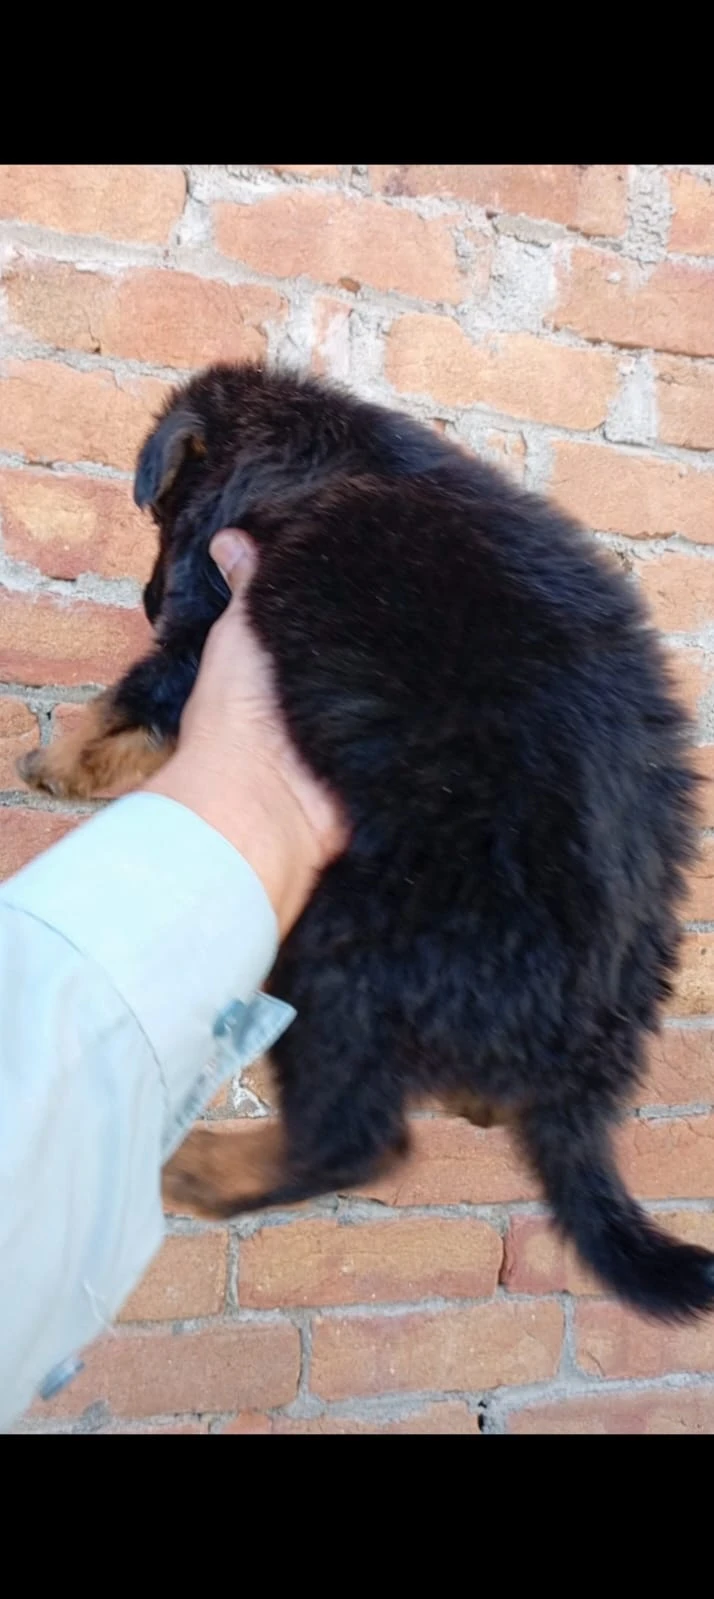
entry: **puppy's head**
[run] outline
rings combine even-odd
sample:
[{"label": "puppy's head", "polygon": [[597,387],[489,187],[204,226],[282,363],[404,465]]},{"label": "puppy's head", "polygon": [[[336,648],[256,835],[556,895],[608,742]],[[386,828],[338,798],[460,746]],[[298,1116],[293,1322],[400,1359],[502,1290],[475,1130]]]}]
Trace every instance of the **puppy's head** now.
[{"label": "puppy's head", "polygon": [[133,494],[138,507],[150,510],[159,532],[159,548],[155,568],[142,596],[147,617],[163,631],[169,603],[174,625],[182,605],[195,623],[200,609],[218,614],[229,594],[207,553],[210,540],[222,526],[240,526],[262,538],[265,533],[265,513],[325,469],[339,447],[340,428],[335,428],[334,398],[318,382],[249,365],[212,367],[170,395],[138,457]]}]

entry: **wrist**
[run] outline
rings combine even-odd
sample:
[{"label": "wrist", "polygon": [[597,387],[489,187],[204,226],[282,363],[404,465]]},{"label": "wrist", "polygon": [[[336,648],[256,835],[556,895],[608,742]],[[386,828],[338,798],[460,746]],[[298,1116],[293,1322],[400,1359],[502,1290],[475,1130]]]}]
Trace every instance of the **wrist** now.
[{"label": "wrist", "polygon": [[259,877],[275,912],[282,941],[308,901],[322,865],[301,807],[277,771],[266,762],[243,753],[239,769],[229,773],[212,765],[209,751],[187,751],[179,749],[144,786],[144,791],[157,793],[186,806],[222,834],[244,858]]}]

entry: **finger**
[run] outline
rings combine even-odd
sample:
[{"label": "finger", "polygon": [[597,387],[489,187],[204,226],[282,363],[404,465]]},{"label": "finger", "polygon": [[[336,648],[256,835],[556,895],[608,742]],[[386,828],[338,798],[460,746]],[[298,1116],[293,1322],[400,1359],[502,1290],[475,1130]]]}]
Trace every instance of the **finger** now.
[{"label": "finger", "polygon": [[247,535],[236,530],[226,529],[215,535],[209,546],[209,552],[235,597],[246,589],[254,573],[257,559],[254,545]]}]

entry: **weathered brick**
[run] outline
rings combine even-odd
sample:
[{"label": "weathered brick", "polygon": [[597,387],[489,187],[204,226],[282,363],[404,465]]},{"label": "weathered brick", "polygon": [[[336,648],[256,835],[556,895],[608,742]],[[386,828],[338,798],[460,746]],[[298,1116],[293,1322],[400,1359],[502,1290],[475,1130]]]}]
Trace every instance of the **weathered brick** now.
[{"label": "weathered brick", "polygon": [[714,270],[666,261],[646,270],[622,256],[583,248],[574,251],[570,270],[564,268],[560,274],[560,299],[551,319],[556,329],[569,329],[590,340],[605,341],[628,348],[652,348],[675,354],[710,356],[714,354]]},{"label": "weathered brick", "polygon": [[[682,914],[688,921],[705,921],[714,920],[714,838],[703,838],[700,843],[698,858],[691,870],[688,879],[688,893],[682,907]],[[714,1098],[714,1068],[712,1074],[712,1094]]]},{"label": "weathered brick", "polygon": [[705,745],[697,748],[694,752],[694,764],[699,774],[705,780],[701,783],[698,795],[698,800],[703,826],[714,827],[714,745]]},{"label": "weathered brick", "polygon": [[376,201],[304,189],[290,189],[246,205],[218,203],[213,208],[217,246],[222,253],[241,260],[257,271],[281,278],[305,276],[323,284],[337,285],[344,276],[384,291],[392,290],[428,300],[457,303],[469,294],[468,280],[461,273],[449,224],[441,219],[427,220]]},{"label": "weathered brick", "polygon": [[559,1362],[563,1328],[563,1313],[556,1303],[503,1300],[473,1308],[391,1317],[317,1319],[313,1329],[312,1388],[319,1397],[329,1400],[418,1390],[461,1391],[543,1380],[554,1375]]},{"label": "weathered brick", "polygon": [[57,683],[69,685],[108,684],[147,648],[152,636],[142,610],[95,604],[88,601],[70,601],[53,595],[11,591],[0,589],[0,659],[3,673],[9,681],[31,684]]},{"label": "weathered brick", "polygon": [[605,1301],[583,1300],[576,1309],[576,1359],[583,1372],[605,1378],[652,1377],[678,1371],[709,1372],[714,1370],[714,1315],[695,1323],[677,1326],[658,1323],[638,1315],[620,1305]]},{"label": "weathered brick", "polygon": [[157,549],[156,535],[150,520],[134,507],[130,484],[75,474],[62,475],[41,470],[9,470],[0,471],[4,547],[8,556],[35,566],[50,578],[73,579],[87,572],[109,577],[130,577],[144,583],[150,574]]},{"label": "weathered brick", "polygon": [[617,384],[617,358],[597,351],[575,350],[526,333],[496,335],[483,344],[475,345],[451,318],[430,314],[410,313],[398,319],[388,335],[385,368],[390,383],[401,392],[425,395],[443,404],[455,406],[487,406],[506,414],[569,427],[587,429],[599,426],[604,421]]},{"label": "weathered brick", "polygon": [[714,368],[677,357],[662,357],[657,361],[655,370],[659,437],[665,442],[685,448],[703,450],[714,449]]},{"label": "weathered brick", "polygon": [[41,851],[50,847],[76,824],[77,818],[67,814],[37,810],[26,807],[2,807],[0,811],[0,878],[4,879],[19,870]]},{"label": "weathered brick", "polygon": [[505,1243],[504,1263],[501,1278],[504,1287],[513,1292],[535,1294],[567,1291],[574,1294],[602,1294],[602,1288],[579,1259],[573,1247],[564,1243],[550,1222],[544,1218],[512,1217]]},{"label": "weathered brick", "polygon": [[670,1006],[671,1015],[705,1015],[714,1013],[714,934],[700,932],[686,934],[683,940],[680,970],[676,980],[674,996]]},{"label": "weathered brick", "polygon": [[317,375],[326,375],[338,380],[346,379],[349,371],[349,327],[352,309],[349,304],[334,297],[324,297],[316,298],[313,307],[313,333],[311,367]]},{"label": "weathered brick", "polygon": [[476,1219],[416,1218],[347,1225],[332,1220],[304,1221],[285,1228],[267,1227],[240,1244],[239,1302],[242,1306],[264,1308],[285,1305],[313,1306],[367,1303],[371,1301],[410,1301],[433,1295],[476,1298],[490,1295],[496,1289],[502,1254],[501,1238],[494,1228]]},{"label": "weathered brick", "polygon": [[635,568],[640,584],[652,609],[656,625],[666,632],[691,632],[710,626],[714,617],[714,560],[679,550],[665,553],[656,559],[644,561]]},{"label": "weathered brick", "polygon": [[65,233],[105,235],[114,239],[159,244],[167,242],[183,208],[186,190],[185,178],[179,167],[160,168],[135,165],[111,165],[54,164],[50,165],[0,165],[0,217],[39,225]]},{"label": "weathered brick", "polygon": [[262,1057],[241,1073],[241,1084],[251,1092],[270,1109],[277,1109],[277,1090],[274,1076],[268,1058]]},{"label": "weathered brick", "polygon": [[267,354],[266,322],[279,316],[285,304],[273,289],[250,284],[231,286],[220,281],[164,269],[139,270],[110,276],[79,270],[70,264],[35,260],[15,263],[6,271],[3,281],[11,319],[41,341],[55,346],[179,368],[204,366],[216,360],[259,360]]},{"label": "weathered brick", "polygon": [[282,174],[313,179],[334,179],[339,177],[339,165],[317,164],[271,164],[271,170]]},{"label": "weathered brick", "polygon": [[689,469],[679,462],[664,461],[599,445],[568,440],[555,443],[553,455],[553,471],[547,491],[574,516],[594,531],[622,534],[639,539],[679,535],[701,543],[714,543],[714,474]]},{"label": "weathered brick", "polygon": [[489,210],[550,220],[590,235],[620,236],[624,232],[627,212],[627,172],[625,166],[607,165],[455,165],[437,166],[424,164],[408,166],[372,166],[370,170],[373,185],[386,194],[422,196],[439,195],[483,206]]},{"label": "weathered brick", "polygon": [[644,1199],[714,1198],[714,1115],[703,1114],[689,1117],[628,1119],[619,1130],[617,1139],[619,1165],[630,1189]]},{"label": "weathered brick", "polygon": [[671,198],[674,210],[670,228],[669,245],[670,250],[685,254],[714,256],[714,189],[707,180],[688,172],[682,171],[670,174],[669,181]]},{"label": "weathered brick", "polygon": [[432,1403],[399,1419],[389,1420],[361,1420],[332,1413],[304,1420],[296,1420],[281,1416],[269,1416],[257,1413],[243,1413],[220,1430],[224,1433],[242,1435],[268,1434],[281,1436],[292,1435],[368,1435],[382,1434],[421,1435],[426,1434],[479,1435],[481,1431],[478,1415],[468,1409],[462,1401]]},{"label": "weathered brick", "polygon": [[208,1435],[208,1423],[187,1422],[185,1423],[159,1423],[154,1425],[128,1424],[124,1425],[114,1424],[98,1429],[97,1435]]},{"label": "weathered brick", "polygon": [[140,1283],[128,1299],[118,1317],[119,1322],[174,1320],[184,1318],[217,1315],[224,1306],[227,1271],[227,1232],[217,1231],[208,1233],[168,1237]]},{"label": "weathered brick", "polygon": [[124,1332],[95,1342],[84,1351],[85,1368],[53,1401],[32,1408],[48,1420],[80,1414],[89,1405],[103,1400],[116,1416],[140,1419],[144,1416],[267,1409],[289,1403],[296,1395],[301,1351],[297,1329],[288,1323],[250,1324],[182,1334]]},{"label": "weathered brick", "polygon": [[703,709],[711,698],[714,691],[714,659],[705,649],[691,645],[685,648],[669,648],[667,652],[668,667],[673,691],[695,725],[701,717]]},{"label": "weathered brick", "polygon": [[504,470],[518,482],[522,484],[524,480],[527,450],[524,436],[519,432],[508,432],[492,430],[485,439],[484,455]]},{"label": "weathered brick", "polygon": [[412,1149],[410,1155],[385,1176],[355,1191],[363,1196],[394,1206],[445,1205],[468,1203],[496,1203],[541,1197],[540,1190],[504,1128],[482,1130],[459,1118],[435,1117],[415,1120],[411,1124]]},{"label": "weathered brick", "polygon": [[16,762],[21,756],[39,743],[39,729],[37,718],[22,701],[14,698],[0,698],[0,789],[10,790],[21,789],[25,787],[16,770]]},{"label": "weathered brick", "polygon": [[8,360],[0,364],[0,450],[17,452],[36,462],[91,461],[131,470],[141,444],[166,391],[166,385],[151,377],[120,377],[109,371],[80,372],[55,362]]},{"label": "weathered brick", "polygon": [[[576,1295],[602,1296],[604,1291],[601,1283],[580,1261],[573,1247],[564,1243],[547,1219],[528,1217],[513,1217],[506,1240],[504,1269],[502,1275],[502,1284],[512,1292],[534,1294],[566,1291]],[[710,1212],[677,1211],[657,1214],[656,1223],[677,1238],[700,1244],[709,1249],[714,1249],[714,1214]]]},{"label": "weathered brick", "polygon": [[648,1053],[650,1070],[638,1097],[643,1103],[681,1105],[714,1101],[714,1029],[701,1027],[680,1028],[668,1025],[650,1044]]},{"label": "weathered brick", "polygon": [[567,1399],[558,1402],[526,1407],[509,1415],[507,1419],[507,1432],[514,1434],[591,1434],[614,1435],[714,1434],[714,1386],[611,1393],[606,1390],[596,1396]]}]

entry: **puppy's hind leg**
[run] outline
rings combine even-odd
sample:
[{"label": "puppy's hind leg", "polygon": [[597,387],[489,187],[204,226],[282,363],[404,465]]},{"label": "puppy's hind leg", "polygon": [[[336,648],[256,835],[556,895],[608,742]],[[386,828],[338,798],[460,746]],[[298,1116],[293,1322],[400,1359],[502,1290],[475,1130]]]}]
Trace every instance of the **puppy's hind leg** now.
[{"label": "puppy's hind leg", "polygon": [[[320,888],[288,941],[275,972],[274,992],[296,1005],[298,1017],[270,1051],[279,1090],[281,1120],[251,1124],[230,1134],[198,1126],[165,1168],[164,1191],[170,1200],[207,1217],[222,1217],[267,1206],[290,1204],[333,1191],[342,1191],[370,1179],[407,1150],[404,1109],[409,1061],[399,1061],[398,1029],[391,1011],[390,975],[378,957],[344,949],[337,954],[321,923]],[[334,923],[345,920],[337,907]]]}]

